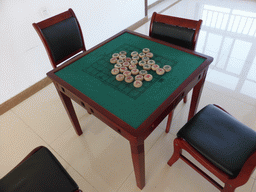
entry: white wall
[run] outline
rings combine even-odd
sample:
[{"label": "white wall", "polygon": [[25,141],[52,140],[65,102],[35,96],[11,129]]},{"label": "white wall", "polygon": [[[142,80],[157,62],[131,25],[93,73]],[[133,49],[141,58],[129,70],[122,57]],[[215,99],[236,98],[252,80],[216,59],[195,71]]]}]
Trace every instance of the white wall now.
[{"label": "white wall", "polygon": [[[2,0],[0,3],[0,64],[1,68],[0,73],[0,104],[4,102],[42,79],[46,77],[46,73],[52,69],[47,55],[42,43],[32,25],[33,22],[38,22],[52,16],[67,10],[69,8],[73,9],[78,19],[82,29],[87,50],[92,47],[143,18],[144,18],[145,5],[143,0],[69,0],[24,0],[20,1],[16,0]],[[47,12],[43,15],[42,13],[43,9]]]}]

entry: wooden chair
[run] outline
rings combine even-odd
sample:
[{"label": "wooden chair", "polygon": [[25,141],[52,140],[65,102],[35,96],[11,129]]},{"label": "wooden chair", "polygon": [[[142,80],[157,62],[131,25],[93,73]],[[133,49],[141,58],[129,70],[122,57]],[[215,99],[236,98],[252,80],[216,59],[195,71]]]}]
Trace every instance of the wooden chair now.
[{"label": "wooden chair", "polygon": [[[199,21],[187,19],[164,15],[154,12],[152,16],[150,25],[149,34],[150,37],[165,41],[166,42],[180,46],[191,50],[195,50],[196,45],[198,37],[202,22],[202,20],[197,20]],[[170,132],[169,131],[172,119],[173,111],[169,114],[166,130],[166,133]],[[187,95],[183,99],[184,103],[186,103],[187,99]]]},{"label": "wooden chair", "polygon": [[[189,121],[183,126],[177,134],[177,137],[174,141],[174,153],[168,163],[171,167],[180,157],[184,161],[205,178],[222,192],[233,192],[238,187],[245,184],[248,181],[256,166],[256,132],[237,120],[217,105],[208,105],[199,112]],[[182,154],[182,149],[185,150],[195,158],[200,163],[224,183],[224,188],[184,156]]]},{"label": "wooden chair", "polygon": [[0,180],[0,191],[7,192],[24,192],[33,191],[48,192],[52,191],[57,192],[82,192],[78,187],[74,180],[70,176],[56,158],[46,147],[41,146],[36,148],[32,151],[12,170]]},{"label": "wooden chair", "polygon": [[44,45],[52,65],[54,69],[61,63],[82,51],[86,51],[86,50],[82,33],[81,28],[77,19],[72,9],[70,9],[67,11],[47,19],[38,23],[33,23],[33,26],[37,32],[41,39]]}]

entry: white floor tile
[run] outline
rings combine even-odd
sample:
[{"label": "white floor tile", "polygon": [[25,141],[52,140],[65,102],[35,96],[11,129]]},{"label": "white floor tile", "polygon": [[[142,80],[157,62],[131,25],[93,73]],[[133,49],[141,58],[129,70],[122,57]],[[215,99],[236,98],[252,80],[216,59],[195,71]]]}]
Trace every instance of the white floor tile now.
[{"label": "white floor tile", "polygon": [[[80,119],[82,127],[84,133],[79,137],[74,133],[72,128],[67,131],[56,140],[51,145],[63,158],[99,191],[108,191],[117,190],[131,173],[133,169],[129,142],[124,138],[100,121],[92,115],[86,116]],[[146,152],[150,149],[159,137],[163,130],[158,128],[146,139],[145,144]]]},{"label": "white floor tile", "polygon": [[251,192],[255,192],[256,190],[256,181],[254,181],[254,184],[252,189]]},{"label": "white floor tile", "polygon": [[0,116],[0,170],[1,170],[0,174],[0,178],[5,175],[11,170],[22,160],[35,148],[39,146],[47,146],[46,142],[45,142],[38,136],[16,115],[11,111],[9,111]]},{"label": "white floor tile", "polygon": [[179,2],[179,0],[166,0],[162,1],[154,6],[154,7],[149,9],[148,12],[148,16],[150,19],[153,13],[154,12],[155,12],[159,13],[169,8]]},{"label": "white floor tile", "polygon": [[[77,183],[83,191],[103,192],[110,191],[128,192],[140,190],[136,185],[131,156],[129,142],[117,133],[93,116],[88,114],[84,109],[74,102],[74,106],[83,131],[82,136],[77,136],[73,128],[54,86],[51,84],[0,117],[0,178],[8,172],[34,148],[41,145],[47,146],[53,153]],[[256,131],[256,98],[255,94],[256,82],[256,60],[255,53],[256,41],[252,31],[247,33],[237,21],[231,22],[232,17],[238,16],[242,21],[246,18],[255,18],[256,2],[252,0],[234,0],[230,1],[216,0],[196,0],[192,1],[186,0],[179,1],[173,0],[167,0],[150,10],[148,15],[149,21],[134,31],[147,35],[149,31],[150,17],[154,11],[169,15],[193,19],[204,19],[197,45],[196,51],[214,57],[214,61],[210,66],[199,105],[198,110],[207,105],[212,103],[220,105],[240,121]],[[201,192],[217,192],[216,188],[198,174],[181,160],[177,161],[171,168],[166,164],[173,152],[173,141],[178,131],[187,121],[192,91],[188,96],[188,101],[185,105],[182,100],[175,109],[173,120],[169,134],[164,133],[167,117],[145,141],[146,161],[146,187],[141,191]],[[247,184],[237,189],[238,192],[256,192],[256,170]],[[217,19],[215,12],[227,12],[229,17],[226,27],[222,28],[217,23],[223,23],[225,19]],[[179,2],[170,7],[174,2]],[[184,154],[190,158],[188,154]]]},{"label": "white floor tile", "polygon": [[85,192],[99,192],[87,181],[72,167],[58,154],[51,148],[50,147],[47,149],[51,150],[51,151],[58,160],[69,174],[77,184],[79,187],[79,189]]},{"label": "white floor tile", "polygon": [[198,109],[199,110],[201,109],[205,106],[209,104],[216,104],[220,106],[230,113],[232,115],[238,120],[256,131],[256,126],[255,128],[256,122],[255,118],[256,116],[255,107],[239,100],[230,97],[222,93],[220,93],[210,89],[208,84],[206,84],[203,91]]},{"label": "white floor tile", "polygon": [[[40,91],[12,109],[13,112],[18,116],[30,127],[45,141],[49,144],[70,128],[71,123],[65,110],[63,105],[53,84],[51,84],[44,89]],[[86,114],[85,110],[82,110],[82,108],[76,104],[75,109],[79,118]]]}]

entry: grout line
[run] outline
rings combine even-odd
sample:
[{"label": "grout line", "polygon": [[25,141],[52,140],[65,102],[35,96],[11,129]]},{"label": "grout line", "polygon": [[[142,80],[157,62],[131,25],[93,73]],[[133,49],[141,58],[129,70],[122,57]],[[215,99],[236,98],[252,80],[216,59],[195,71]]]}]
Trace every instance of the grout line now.
[{"label": "grout line", "polygon": [[179,0],[170,5],[166,7],[166,8],[159,12],[160,14],[172,7],[182,1],[183,0]]},{"label": "grout line", "polygon": [[129,178],[131,175],[132,173],[133,175],[134,171],[133,169],[129,175],[128,173],[128,175],[124,181],[116,191],[117,192],[121,192],[119,191]]},{"label": "grout line", "polygon": [[256,179],[255,179],[252,177],[250,178],[254,179],[253,186],[252,184],[250,192],[254,192],[253,189],[255,185],[256,187]]},{"label": "grout line", "polygon": [[43,138],[32,129],[33,128],[29,126],[19,115],[15,113],[16,112],[11,109],[10,111],[14,114],[16,114],[14,115],[18,117],[17,118],[21,120],[28,128],[30,130],[36,135],[44,142],[48,145],[50,146],[50,144],[46,142]]},{"label": "grout line", "polygon": [[[65,160],[64,157],[63,157],[55,150],[54,149],[50,144],[49,147],[50,149],[51,147],[51,150],[58,154],[60,158],[64,161],[65,161],[65,163],[69,166],[79,175],[89,184],[92,186],[90,187],[92,187],[98,192],[98,190],[87,180],[85,180],[87,179],[82,176],[84,175],[82,175],[73,167],[71,167],[73,166],[69,164],[67,160],[66,162],[66,158]],[[76,180],[75,182],[77,183]],[[80,185],[79,188],[80,190]]]},{"label": "grout line", "polygon": [[[182,1],[183,0],[178,0],[176,1],[170,5],[160,11],[157,12],[160,14],[161,14],[165,11],[169,9],[175,5]],[[151,16],[148,16],[148,19],[151,20]],[[163,2],[165,1],[161,1],[161,2],[156,5],[158,5],[162,3]],[[152,10],[154,8],[153,6]],[[148,12],[149,12],[149,11],[148,10]],[[154,11],[153,10],[153,12],[154,12]]]},{"label": "grout line", "polygon": [[[164,132],[166,131],[164,130],[163,129],[163,133],[160,134],[160,135],[156,140],[153,145],[149,148],[147,152],[145,152],[145,158],[147,153],[148,154],[150,151],[158,141],[160,139],[161,135],[165,134],[169,134]],[[158,128],[157,126],[156,130]],[[160,127],[159,129],[161,129]]]}]

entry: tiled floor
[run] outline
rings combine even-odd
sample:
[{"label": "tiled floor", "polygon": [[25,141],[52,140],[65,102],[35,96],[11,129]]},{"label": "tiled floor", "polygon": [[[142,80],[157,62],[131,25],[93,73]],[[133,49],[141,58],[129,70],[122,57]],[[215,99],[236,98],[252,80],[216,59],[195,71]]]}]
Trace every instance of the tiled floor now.
[{"label": "tiled floor", "polygon": [[[84,133],[79,137],[75,133],[53,85],[52,84],[4,114],[0,118],[0,178],[10,170],[35,147],[42,145],[47,147],[52,151],[78,184],[83,191],[98,192],[116,191],[123,192],[140,191],[136,186],[131,157],[129,144],[127,140],[123,138],[92,115],[88,115],[81,107],[75,104],[75,108]],[[199,109],[210,103],[216,103],[223,107],[239,120],[256,131],[256,34],[256,2],[251,0],[232,0],[228,1],[220,0],[183,0],[166,10],[163,14],[167,14],[194,19],[202,18],[204,22],[201,31],[197,47],[197,51],[214,57],[214,61],[210,68],[200,102]],[[176,109],[174,118],[170,133],[166,135],[164,131],[166,120],[164,120],[146,140],[146,187],[141,191],[190,192],[213,192],[217,191],[214,187],[188,166],[180,160],[170,167],[166,164],[173,152],[172,142],[178,130],[186,121],[189,105],[181,102]],[[236,192],[256,192],[256,173],[254,173],[247,184],[237,189]],[[149,22],[135,31],[148,35]],[[188,97],[191,98],[191,92]]]}]

